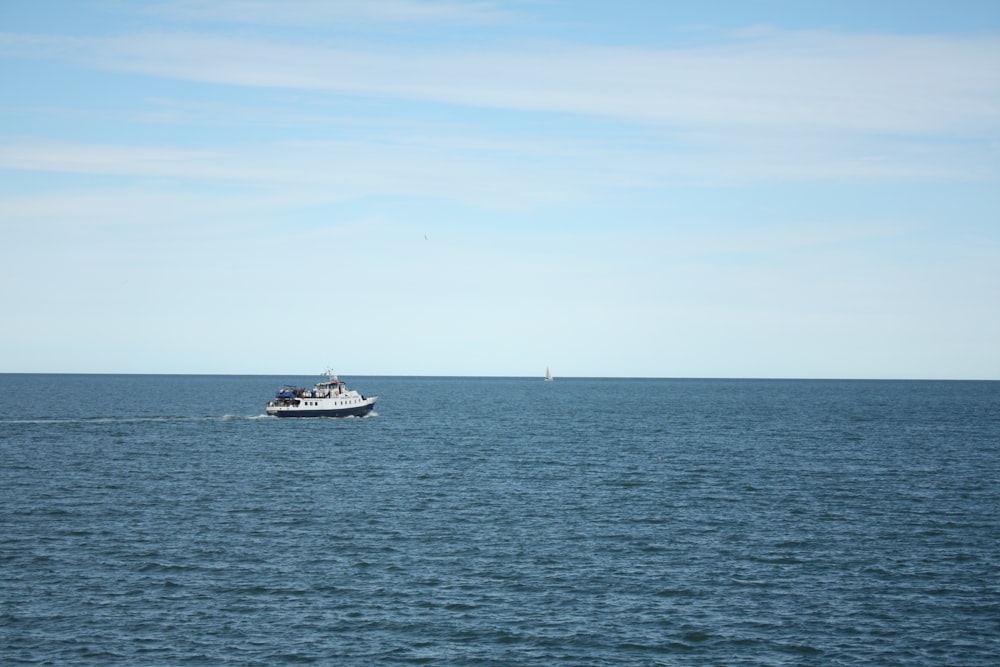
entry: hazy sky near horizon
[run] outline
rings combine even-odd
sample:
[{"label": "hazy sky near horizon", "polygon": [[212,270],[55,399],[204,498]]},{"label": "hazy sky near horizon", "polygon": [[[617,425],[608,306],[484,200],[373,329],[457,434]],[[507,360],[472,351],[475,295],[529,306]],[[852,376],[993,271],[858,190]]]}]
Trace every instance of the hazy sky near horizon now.
[{"label": "hazy sky near horizon", "polygon": [[3,273],[0,372],[318,373],[329,365],[342,374],[538,375],[549,365],[556,376],[945,378],[1000,379],[1000,3],[957,0],[813,3],[753,0],[708,2],[541,0],[253,0],[49,1],[0,4],[0,263]]}]

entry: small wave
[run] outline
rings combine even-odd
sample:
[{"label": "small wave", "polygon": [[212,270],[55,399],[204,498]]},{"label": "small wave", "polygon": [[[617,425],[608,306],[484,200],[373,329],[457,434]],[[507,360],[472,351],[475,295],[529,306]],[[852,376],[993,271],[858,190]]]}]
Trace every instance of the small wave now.
[{"label": "small wave", "polygon": [[372,411],[364,415],[349,415],[342,417],[337,417],[333,419],[366,419],[379,416],[375,410]]}]

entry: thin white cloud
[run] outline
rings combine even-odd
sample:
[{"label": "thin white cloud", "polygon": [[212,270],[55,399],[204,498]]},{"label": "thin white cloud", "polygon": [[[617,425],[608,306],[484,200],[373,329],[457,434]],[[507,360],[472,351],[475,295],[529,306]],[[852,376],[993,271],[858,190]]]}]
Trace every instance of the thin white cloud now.
[{"label": "thin white cloud", "polygon": [[602,115],[640,122],[699,128],[720,126],[821,128],[868,132],[974,134],[1000,131],[1000,38],[866,35],[766,31],[750,39],[688,49],[641,49],[566,45],[485,50],[477,47],[425,50],[357,49],[201,33],[147,34],[93,39],[8,35],[0,37],[3,52],[40,57],[71,56],[95,66],[187,80],[238,85],[304,89],[429,100],[484,107]]},{"label": "thin white cloud", "polygon": [[44,140],[35,142],[25,141],[0,145],[0,169],[95,174],[109,174],[151,176],[172,176],[190,168],[192,164],[202,162],[211,157],[212,151],[155,147],[138,147],[115,145],[92,145]]},{"label": "thin white cloud", "polygon": [[38,139],[0,140],[0,170],[103,175],[138,181],[164,178],[184,187],[209,185],[261,188],[274,192],[316,193],[328,202],[373,196],[409,196],[447,200],[497,210],[527,209],[559,203],[585,201],[611,191],[649,191],[676,184],[730,184],[784,181],[895,182],[990,181],[1000,178],[1000,170],[988,144],[967,146],[950,142],[910,142],[880,138],[833,138],[781,132],[759,132],[753,138],[730,131],[689,138],[684,143],[654,142],[638,146],[625,146],[604,138],[555,138],[486,131],[472,127],[461,130],[414,122],[367,129],[375,133],[370,140],[334,141],[293,141],[190,148],[96,144]]},{"label": "thin white cloud", "polygon": [[319,24],[341,25],[345,23],[368,22],[396,24],[428,23],[489,24],[510,21],[510,10],[502,9],[494,2],[473,2],[414,0],[292,0],[285,1],[253,0],[225,0],[210,2],[199,0],[169,0],[138,6],[127,3],[121,8],[134,11],[138,10],[158,17],[175,20],[267,25],[312,26]]},{"label": "thin white cloud", "polygon": [[[603,48],[566,45],[532,50],[374,51],[201,34],[161,34],[100,38],[0,35],[0,50],[25,56],[65,58],[101,67],[181,79],[261,87],[294,88],[400,99],[420,99],[513,110],[551,111],[639,122],[654,141],[627,145],[596,135],[563,140],[494,128],[423,125],[400,114],[377,121],[337,116],[336,125],[367,123],[366,139],[277,143],[191,149],[22,140],[0,142],[0,169],[224,182],[323,191],[332,200],[375,194],[440,197],[487,206],[578,200],[595,188],[653,188],[680,182],[719,183],[786,180],[961,180],[990,181],[1000,177],[994,146],[1000,132],[999,39],[762,32],[726,44],[674,50]],[[266,104],[242,114],[233,109],[153,100],[145,122],[177,122],[187,116],[225,115],[219,122],[277,123],[302,120],[303,110]],[[322,107],[312,106],[309,123],[325,123]]]},{"label": "thin white cloud", "polygon": [[107,176],[137,181],[168,180],[174,188],[231,187],[252,189],[255,200],[263,192],[288,199],[290,204],[296,200],[335,202],[374,196],[395,196],[446,199],[474,206],[509,210],[586,196],[586,188],[598,181],[601,171],[584,167],[569,171],[564,157],[545,156],[540,149],[533,153],[497,156],[493,150],[482,151],[479,144],[445,146],[421,142],[380,143],[320,141],[290,142],[195,149],[183,149],[21,140],[0,145],[0,169]]},{"label": "thin white cloud", "polygon": [[[40,194],[0,195],[0,208],[8,233],[18,229],[25,230],[22,235],[35,236],[42,230],[101,226],[178,224],[201,225],[209,224],[216,229],[227,226],[224,221],[236,219],[242,224],[296,205],[301,206],[317,202],[302,192],[286,197],[270,193],[208,194],[186,191],[163,185],[150,184],[146,186],[50,191]],[[36,229],[35,224],[46,225]]]},{"label": "thin white cloud", "polygon": [[7,37],[5,50],[35,51],[40,56],[74,51],[76,58],[98,67],[194,81],[246,86],[302,89],[441,102],[480,107],[594,115],[681,128],[745,127],[788,128],[881,133],[977,136],[1000,134],[1000,38],[867,35],[770,32],[725,44],[679,49],[648,49],[561,45],[543,47],[415,49],[353,48],[314,44],[293,44],[263,39],[200,33],[146,34],[84,40],[79,39]]}]

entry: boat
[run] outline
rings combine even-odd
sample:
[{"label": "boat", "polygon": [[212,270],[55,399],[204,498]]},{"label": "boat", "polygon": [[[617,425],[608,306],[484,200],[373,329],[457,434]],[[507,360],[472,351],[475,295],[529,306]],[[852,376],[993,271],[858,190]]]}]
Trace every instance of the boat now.
[{"label": "boat", "polygon": [[267,403],[266,414],[278,417],[359,417],[368,415],[373,409],[378,397],[374,396],[367,397],[354,390],[347,388],[346,384],[331,372],[326,371],[326,380],[315,384],[314,389],[308,389],[286,386],[276,393],[275,399]]},{"label": "boat", "polygon": [[547,366],[545,375],[544,380],[549,382],[553,381],[553,377],[548,367]]}]

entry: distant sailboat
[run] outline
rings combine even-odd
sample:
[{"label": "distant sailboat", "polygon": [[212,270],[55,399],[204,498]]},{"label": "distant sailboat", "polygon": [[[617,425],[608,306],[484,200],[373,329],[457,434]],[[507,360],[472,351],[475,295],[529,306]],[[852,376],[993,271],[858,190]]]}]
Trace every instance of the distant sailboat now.
[{"label": "distant sailboat", "polygon": [[553,381],[553,377],[548,367],[547,366],[545,375],[544,380],[549,382]]}]

